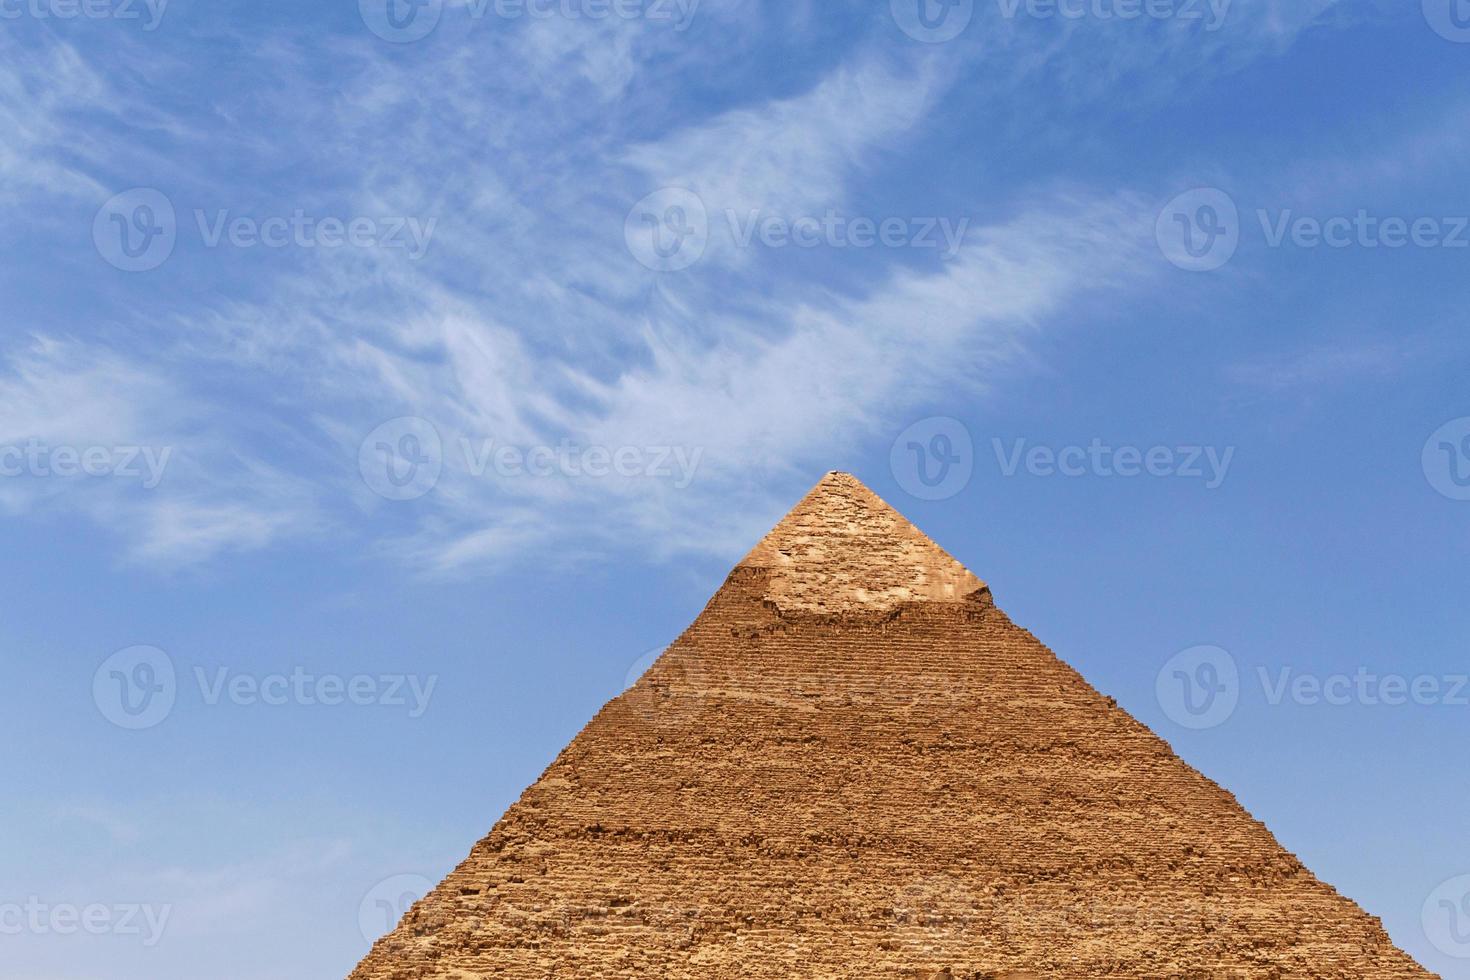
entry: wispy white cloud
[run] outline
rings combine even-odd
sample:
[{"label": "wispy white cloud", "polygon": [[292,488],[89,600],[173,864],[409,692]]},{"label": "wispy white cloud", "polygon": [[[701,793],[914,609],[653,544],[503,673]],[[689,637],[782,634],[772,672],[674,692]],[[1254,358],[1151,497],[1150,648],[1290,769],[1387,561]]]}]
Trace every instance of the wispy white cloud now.
[{"label": "wispy white cloud", "polygon": [[99,142],[87,133],[82,116],[83,109],[106,107],[111,97],[104,77],[69,45],[58,43],[29,47],[6,31],[0,38],[0,130],[0,204],[21,201],[33,193],[97,196],[102,189],[86,167],[103,155]]},{"label": "wispy white cloud", "polygon": [[[303,531],[310,522],[314,499],[308,483],[249,456],[237,441],[243,430],[229,427],[218,407],[191,394],[162,368],[147,366],[135,357],[95,344],[39,336],[11,355],[0,373],[0,445],[6,472],[0,479],[0,505],[12,513],[80,510],[124,544],[133,560],[170,566],[210,558],[220,553],[265,546],[288,530]],[[97,473],[80,470],[77,460],[97,453]]]},{"label": "wispy white cloud", "polygon": [[1242,388],[1266,394],[1311,397],[1342,386],[1392,379],[1430,364],[1445,363],[1462,356],[1464,344],[1422,335],[1369,338],[1346,338],[1327,344],[1254,357],[1226,366],[1223,373],[1227,381]]},{"label": "wispy white cloud", "polygon": [[1401,368],[1405,359],[1402,352],[1388,345],[1371,343],[1355,346],[1335,346],[1318,348],[1231,365],[1226,370],[1227,379],[1241,385],[1271,391],[1294,391],[1341,383],[1365,377],[1383,377],[1391,375]]},{"label": "wispy white cloud", "polygon": [[871,55],[840,66],[808,93],[726,113],[700,125],[673,133],[655,142],[635,145],[623,159],[647,175],[653,186],[685,186],[697,192],[711,207],[748,208],[798,214],[841,202],[849,188],[848,180],[877,154],[897,154],[906,131],[920,129],[931,103],[942,90],[944,74],[939,61],[923,60],[906,67]]},{"label": "wispy white cloud", "polygon": [[[722,511],[716,503],[730,485],[752,482],[751,461],[764,461],[767,472],[821,472],[844,450],[906,410],[954,384],[971,391],[988,387],[1025,349],[1028,334],[1065,305],[1090,290],[1137,285],[1154,268],[1146,259],[1148,221],[1140,200],[1123,194],[1109,199],[1050,199],[1004,225],[982,229],[960,257],[937,272],[899,271],[865,295],[854,297],[824,292],[775,300],[760,312],[767,321],[784,325],[776,339],[747,339],[754,330],[724,331],[737,339],[697,353],[669,345],[658,346],[651,369],[630,371],[602,391],[598,416],[586,422],[592,439],[602,444],[664,444],[679,440],[706,450],[706,463],[695,491],[666,492],[658,510],[641,516],[692,527]],[[720,537],[692,536],[688,539],[726,550],[750,535],[754,514],[732,513]]]},{"label": "wispy white cloud", "polygon": [[[610,21],[472,25],[428,58],[404,58],[367,39],[341,42],[331,101],[302,97],[322,84],[304,47],[283,37],[249,55],[280,85],[268,98],[220,96],[209,109],[233,131],[268,132],[295,146],[322,179],[311,189],[262,181],[239,196],[263,206],[439,218],[428,258],[416,264],[381,251],[319,251],[240,283],[207,306],[180,307],[165,340],[151,323],[109,345],[53,340],[13,352],[0,392],[14,439],[45,430],[176,446],[167,484],[148,496],[105,490],[66,498],[127,539],[132,556],[150,563],[190,562],[326,529],[389,541],[396,552],[438,569],[502,561],[537,543],[573,538],[587,548],[733,549],[768,512],[781,479],[821,469],[947,382],[972,390],[994,383],[1024,353],[1028,338],[1089,291],[1135,287],[1149,279],[1150,196],[1107,189],[1032,187],[986,222],[955,205],[954,219],[974,220],[963,246],[951,257],[891,250],[854,255],[840,275],[816,273],[786,253],[717,242],[695,269],[662,277],[639,266],[622,241],[627,208],[655,187],[680,184],[698,192],[719,222],[726,211],[815,216],[830,208],[871,210],[950,106],[951,87],[986,78],[1000,100],[1040,79],[1063,79],[1073,105],[1104,98],[1121,73],[1147,71],[1160,92],[1200,71],[1185,55],[1209,51],[1213,72],[1277,51],[1333,5],[1327,0],[1290,8],[1263,2],[1237,6],[1236,45],[1167,26],[1165,55],[1151,32],[1121,33],[1107,60],[1064,35],[1045,39],[1025,23],[938,51],[910,45],[886,54],[862,42],[796,90],[738,100],[712,117],[673,112],[681,73],[750,50],[747,30],[771,15],[745,3],[714,11],[704,40],[730,42],[714,55],[660,26]],[[677,446],[700,456],[693,484],[621,477],[565,480],[473,474],[459,439],[517,445]],[[431,494],[406,506],[378,500],[356,474],[359,445],[380,422],[404,414],[431,420],[445,438],[444,474]],[[250,172],[276,171],[277,142],[230,137],[231,151]],[[58,105],[35,114],[27,160],[72,128]],[[55,485],[3,489],[12,510],[40,506]],[[97,81],[59,48],[48,56],[84,87]],[[100,189],[97,166],[78,165],[82,187]],[[193,144],[205,129],[174,124],[172,137]],[[207,173],[187,184],[189,196],[213,194]],[[22,64],[28,87],[54,65]],[[818,9],[808,4],[782,22],[788,30]]]},{"label": "wispy white cloud", "polygon": [[[1022,348],[1027,331],[1084,290],[1132,283],[1151,267],[1141,256],[1150,227],[1142,200],[1125,195],[1048,194],[1006,224],[972,230],[970,246],[937,268],[893,260],[873,284],[857,292],[792,277],[725,309],[709,261],[682,277],[659,279],[637,266],[622,244],[622,209],[652,185],[685,182],[712,203],[811,214],[841,201],[876,153],[889,153],[896,135],[916,127],[942,84],[933,68],[904,71],[866,57],[841,67],[804,95],[739,110],[630,148],[601,179],[617,207],[590,196],[561,211],[584,236],[550,237],[550,246],[597,252],[579,271],[599,301],[551,289],[524,296],[524,281],[538,282],[538,260],[500,237],[486,236],[502,278],[526,277],[503,292],[493,310],[463,290],[426,287],[411,313],[390,323],[364,310],[354,337],[328,337],[329,387],[373,393],[354,407],[314,413],[347,458],[376,423],[401,414],[429,418],[446,440],[445,472],[433,494],[414,504],[423,517],[400,547],[439,568],[499,559],[546,539],[574,538],[586,548],[641,541],[657,550],[728,549],[764,517],[772,493],[789,493],[789,486],[752,490],[762,475],[778,478],[825,464],[897,410],[921,400],[944,379],[980,387]],[[489,438],[512,445],[678,446],[700,462],[696,481],[689,487],[633,478],[546,480],[471,474],[458,445]],[[573,327],[585,316],[622,340],[603,357],[563,351],[531,328],[566,316]],[[585,195],[589,181],[573,178],[547,195]],[[654,303],[626,304],[635,283],[648,283]],[[360,485],[355,492],[370,514],[382,509]],[[777,256],[747,260],[768,267],[782,264]]]},{"label": "wispy white cloud", "polygon": [[159,418],[171,393],[168,381],[129,359],[98,345],[66,341],[45,337],[34,337],[11,357],[0,379],[0,442],[11,443],[32,437],[55,442],[73,442],[90,439],[110,443],[158,435]]},{"label": "wispy white cloud", "polygon": [[[1190,12],[1191,17],[1062,16],[1059,6],[1034,5],[1050,11],[1049,16],[1029,17],[1027,4],[976,3],[975,20],[959,43],[973,55],[964,69],[967,85],[979,84],[1000,109],[993,117],[1008,130],[1055,127],[1061,117],[1086,129],[1089,120],[1155,111],[1161,104],[1183,104],[1208,87],[1285,53],[1310,31],[1349,28],[1371,14],[1352,0],[1218,0],[1191,5],[1175,4],[1170,9]],[[1014,6],[1018,14],[1006,17],[1002,10]],[[1106,4],[1098,8],[1106,12],[1120,9]]]},{"label": "wispy white cloud", "polygon": [[140,826],[124,814],[111,807],[91,804],[75,804],[58,807],[54,815],[56,820],[66,823],[78,823],[101,830],[106,836],[110,845],[131,845],[137,843],[143,836]]},{"label": "wispy white cloud", "polygon": [[[283,819],[278,803],[214,797],[197,793],[171,793],[126,801],[85,801],[15,813],[8,829],[19,844],[6,867],[8,900],[25,901],[31,896],[48,907],[102,907],[118,910],[118,935],[77,934],[60,943],[49,933],[6,936],[7,977],[197,976],[200,962],[229,962],[229,976],[270,980],[345,972],[370,944],[361,929],[365,913],[379,929],[377,899],[401,897],[382,885],[408,875],[422,880],[425,890],[461,857],[460,845],[420,839],[403,846],[378,821],[347,812],[323,814],[321,801],[303,804]],[[293,953],[262,952],[259,937],[270,935]],[[55,862],[62,853],[76,860],[62,867]]]}]

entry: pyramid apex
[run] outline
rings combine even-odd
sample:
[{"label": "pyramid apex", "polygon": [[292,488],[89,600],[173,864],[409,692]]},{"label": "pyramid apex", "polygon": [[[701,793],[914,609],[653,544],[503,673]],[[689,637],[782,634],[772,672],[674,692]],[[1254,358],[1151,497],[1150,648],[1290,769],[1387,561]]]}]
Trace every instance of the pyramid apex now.
[{"label": "pyramid apex", "polygon": [[764,569],[769,573],[766,598],[784,610],[831,613],[878,610],[913,601],[963,602],[989,593],[984,583],[852,474],[830,470],[742,561],[738,567]]}]

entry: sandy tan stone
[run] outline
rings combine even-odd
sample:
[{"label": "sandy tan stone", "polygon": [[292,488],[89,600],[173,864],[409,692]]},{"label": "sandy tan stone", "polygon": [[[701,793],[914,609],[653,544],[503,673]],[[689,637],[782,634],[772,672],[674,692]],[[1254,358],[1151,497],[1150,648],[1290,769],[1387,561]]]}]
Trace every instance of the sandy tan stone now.
[{"label": "sandy tan stone", "polygon": [[995,607],[986,586],[849,475],[830,474],[738,565],[702,614],[630,691],[607,705],[436,890],[414,906],[353,973],[351,980],[611,978],[943,978],[947,980],[1071,978],[1421,978],[1432,976],[1394,947],[1377,920],[1318,880],[1227,792],[1201,775]]}]

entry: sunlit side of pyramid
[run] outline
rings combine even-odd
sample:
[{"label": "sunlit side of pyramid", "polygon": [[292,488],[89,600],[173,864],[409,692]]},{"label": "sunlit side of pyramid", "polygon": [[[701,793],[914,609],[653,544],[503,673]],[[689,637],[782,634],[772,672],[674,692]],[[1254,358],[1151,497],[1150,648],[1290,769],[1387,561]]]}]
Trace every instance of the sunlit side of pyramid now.
[{"label": "sunlit side of pyramid", "polygon": [[693,625],[634,687],[604,708],[449,877],[374,948],[352,978],[804,978],[1402,978],[1432,976],[1393,946],[1378,921],[1314,877],[1225,791],[1205,778],[995,607],[984,585],[851,476],[831,473],[735,569]]}]

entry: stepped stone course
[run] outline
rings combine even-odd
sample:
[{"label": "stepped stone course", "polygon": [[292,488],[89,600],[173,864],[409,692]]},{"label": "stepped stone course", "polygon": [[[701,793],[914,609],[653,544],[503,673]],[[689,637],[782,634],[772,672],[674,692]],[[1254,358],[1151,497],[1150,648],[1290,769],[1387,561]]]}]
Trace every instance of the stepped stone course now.
[{"label": "stepped stone course", "polygon": [[738,565],[698,619],[630,690],[606,706],[454,871],[374,947],[350,980],[612,978],[1038,980],[1042,978],[1423,978],[1432,976],[1394,946],[1377,920],[1315,877],[1227,792],[1179,760],[1168,745],[1097,691],[994,605],[987,587],[854,478],[831,473]]}]

